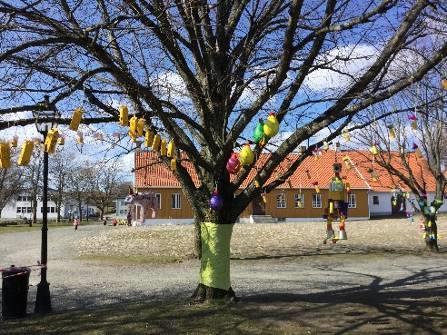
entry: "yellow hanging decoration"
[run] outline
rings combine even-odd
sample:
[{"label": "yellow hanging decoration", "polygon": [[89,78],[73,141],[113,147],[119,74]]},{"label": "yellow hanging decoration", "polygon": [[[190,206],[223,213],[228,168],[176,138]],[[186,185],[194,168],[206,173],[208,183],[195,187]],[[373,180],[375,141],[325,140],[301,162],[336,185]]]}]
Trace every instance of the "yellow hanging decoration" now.
[{"label": "yellow hanging decoration", "polygon": [[379,147],[378,149],[377,144],[376,146],[375,144],[371,146],[369,150],[373,155],[377,155],[379,152]]},{"label": "yellow hanging decoration", "polygon": [[22,146],[20,154],[19,153],[18,164],[20,166],[26,166],[29,164],[33,150],[34,144],[32,140],[25,140],[25,141]]},{"label": "yellow hanging decoration", "polygon": [[128,110],[127,106],[123,105],[122,104],[119,108],[119,124],[122,126],[128,126],[129,121],[128,120]]},{"label": "yellow hanging decoration", "polygon": [[16,135],[15,134],[10,142],[10,146],[11,148],[16,147],[17,147],[18,141],[18,136]]},{"label": "yellow hanging decoration", "polygon": [[314,188],[316,193],[318,194],[320,193],[320,189],[317,181],[315,182],[313,182]]},{"label": "yellow hanging decoration", "polygon": [[170,162],[170,166],[171,170],[175,172],[177,169],[177,165],[176,165],[177,163],[175,158],[172,158]]},{"label": "yellow hanging decoration", "polygon": [[254,160],[254,154],[252,150],[251,149],[250,144],[245,144],[243,148],[241,150],[239,156],[239,160],[241,164],[246,166],[252,164]]},{"label": "yellow hanging decoration", "polygon": [[324,149],[322,150],[328,151],[329,149],[329,145],[327,141],[324,141],[323,144],[322,148]]},{"label": "yellow hanging decoration", "polygon": [[343,157],[343,160],[346,166],[347,170],[349,170],[353,167],[349,157],[347,155]]},{"label": "yellow hanging decoration", "polygon": [[57,142],[58,145],[64,145],[65,143],[65,138],[63,136],[59,136]]},{"label": "yellow hanging decoration", "polygon": [[145,133],[145,146],[147,147],[151,147],[153,142],[154,136],[154,132],[149,129],[147,129]]},{"label": "yellow hanging decoration", "polygon": [[342,136],[345,141],[348,142],[349,142],[351,138],[349,132],[349,131],[347,127],[346,127],[344,128],[343,128],[342,132]]},{"label": "yellow hanging decoration", "polygon": [[272,113],[270,113],[263,125],[263,129],[265,137],[270,138],[274,137],[279,131],[279,123],[277,119],[276,115],[273,111]]},{"label": "yellow hanging decoration", "polygon": [[260,188],[261,185],[260,184],[258,180],[256,179],[255,178],[254,183],[256,188]]},{"label": "yellow hanging decoration", "polygon": [[167,143],[165,139],[163,139],[161,140],[160,151],[160,155],[162,156],[166,156],[167,152]]},{"label": "yellow hanging decoration", "polygon": [[396,137],[395,129],[393,125],[389,125],[388,127],[389,135],[390,140],[394,140]]},{"label": "yellow hanging decoration", "polygon": [[264,191],[261,195],[263,203],[266,204],[267,202],[267,196],[266,198],[267,193]]},{"label": "yellow hanging decoration", "polygon": [[441,85],[444,90],[447,90],[447,79],[445,78],[441,80]]},{"label": "yellow hanging decoration", "polygon": [[146,123],[146,120],[143,118],[139,118],[137,122],[136,131],[138,137],[142,137],[143,136]]},{"label": "yellow hanging decoration", "polygon": [[79,127],[80,123],[82,119],[83,112],[81,108],[77,108],[73,113],[71,121],[69,127],[70,130],[77,131]]},{"label": "yellow hanging decoration", "polygon": [[174,139],[171,139],[167,146],[167,157],[170,158],[174,156],[175,150],[175,144],[173,140]]},{"label": "yellow hanging decoration", "polygon": [[159,134],[156,134],[154,137],[152,145],[152,150],[154,151],[158,151],[160,150],[161,138]]},{"label": "yellow hanging decoration", "polygon": [[10,148],[9,143],[3,143],[5,142],[1,143],[0,144],[0,168],[1,168],[5,169],[10,167],[11,166],[10,155]]},{"label": "yellow hanging decoration", "polygon": [[56,148],[57,141],[59,136],[59,132],[57,128],[53,128],[49,130],[45,139],[44,146],[44,151],[50,154],[52,154],[55,152]]},{"label": "yellow hanging decoration", "polygon": [[130,119],[129,123],[129,127],[130,127],[129,133],[135,134],[136,137],[137,133],[137,128],[138,118],[135,116],[134,116]]}]

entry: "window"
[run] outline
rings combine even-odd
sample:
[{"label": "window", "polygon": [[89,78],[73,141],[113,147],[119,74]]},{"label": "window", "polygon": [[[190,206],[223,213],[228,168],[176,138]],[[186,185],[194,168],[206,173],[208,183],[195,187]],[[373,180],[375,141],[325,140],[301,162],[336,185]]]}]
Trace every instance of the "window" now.
[{"label": "window", "polygon": [[304,194],[300,193],[298,193],[294,195],[294,204],[295,208],[304,208]]},{"label": "window", "polygon": [[27,211],[27,207],[21,207],[21,209],[22,213],[26,213]]},{"label": "window", "polygon": [[27,196],[27,201],[31,202],[32,201],[32,197],[31,196]]},{"label": "window", "polygon": [[286,198],[284,193],[279,193],[281,194],[278,194],[276,198],[277,202],[277,208],[286,208]]},{"label": "window", "polygon": [[27,207],[27,213],[32,213],[32,207]]},{"label": "window", "polygon": [[348,208],[356,208],[356,195],[352,193],[349,193],[348,202]]},{"label": "window", "polygon": [[322,203],[321,194],[319,193],[314,193],[312,196],[312,207],[315,208],[322,208]]},{"label": "window", "polygon": [[50,211],[51,213],[55,213],[55,207],[50,207]]},{"label": "window", "polygon": [[374,195],[373,198],[373,204],[375,205],[379,205],[379,197],[376,195]]},{"label": "window", "polygon": [[172,203],[172,208],[175,209],[180,209],[181,207],[180,194],[178,193],[174,193],[171,195]]},{"label": "window", "polygon": [[156,193],[155,196],[156,196],[159,207],[160,210],[161,208],[161,195],[160,193]]},{"label": "window", "polygon": [[21,213],[21,207],[17,207],[17,213]]}]

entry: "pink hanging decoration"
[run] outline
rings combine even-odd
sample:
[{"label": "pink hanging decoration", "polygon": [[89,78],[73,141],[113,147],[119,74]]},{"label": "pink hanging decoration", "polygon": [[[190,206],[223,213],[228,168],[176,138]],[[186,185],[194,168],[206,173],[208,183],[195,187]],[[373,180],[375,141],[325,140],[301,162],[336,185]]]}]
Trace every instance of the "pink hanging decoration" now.
[{"label": "pink hanging decoration", "polygon": [[229,173],[235,174],[239,171],[241,166],[240,163],[238,156],[238,154],[233,152],[231,156],[226,165],[226,168]]}]

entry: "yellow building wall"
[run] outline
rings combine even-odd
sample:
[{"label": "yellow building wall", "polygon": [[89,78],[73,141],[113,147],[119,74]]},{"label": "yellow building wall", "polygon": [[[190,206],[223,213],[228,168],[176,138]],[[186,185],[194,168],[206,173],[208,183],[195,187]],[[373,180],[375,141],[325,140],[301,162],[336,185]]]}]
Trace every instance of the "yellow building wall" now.
[{"label": "yellow building wall", "polygon": [[[271,192],[266,196],[267,200],[265,205],[266,213],[276,218],[318,218],[323,216],[324,210],[327,206],[327,190],[321,190],[322,200],[322,208],[312,208],[312,194],[316,192],[312,189],[306,189],[301,191],[304,196],[304,208],[295,208],[294,197],[299,191],[290,189],[282,190],[278,189]],[[159,193],[161,198],[161,207],[157,215],[157,218],[169,219],[168,218],[176,219],[193,218],[193,213],[191,207],[188,202],[181,189],[173,189],[166,188],[164,189],[155,189],[139,190],[142,192],[147,191],[151,191],[155,193]],[[348,208],[348,217],[369,217],[368,204],[368,190],[351,190],[351,193],[355,194],[357,208]],[[172,194],[179,193],[180,195],[181,209],[172,209]],[[284,192],[286,199],[286,208],[277,208],[277,195]],[[241,217],[249,217],[252,213],[252,203],[242,212]]]}]

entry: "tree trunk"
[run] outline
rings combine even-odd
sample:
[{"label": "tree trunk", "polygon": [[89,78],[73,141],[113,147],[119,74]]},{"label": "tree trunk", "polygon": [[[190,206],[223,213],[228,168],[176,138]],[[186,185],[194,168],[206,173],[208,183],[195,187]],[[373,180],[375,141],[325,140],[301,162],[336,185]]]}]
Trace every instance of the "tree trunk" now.
[{"label": "tree trunk", "polygon": [[100,209],[100,221],[102,221],[104,216],[104,209]]},{"label": "tree trunk", "polygon": [[201,221],[196,218],[195,217],[194,226],[194,255],[197,259],[201,259],[202,251],[201,229]]},{"label": "tree trunk", "polygon": [[438,252],[439,250],[437,242],[437,227],[436,218],[432,215],[424,215],[424,224],[425,228],[424,237],[426,245],[425,250],[427,251],[434,252]]},{"label": "tree trunk", "polygon": [[79,215],[79,220],[82,221],[82,204],[80,201],[78,205]]},{"label": "tree trunk", "polygon": [[32,226],[32,224],[36,224],[37,222],[37,201],[35,200],[33,200],[33,204],[32,209],[33,209],[32,218],[32,223],[29,225]]},{"label": "tree trunk", "polygon": [[59,223],[61,220],[61,214],[60,216],[61,207],[60,203],[56,205],[57,213],[57,220],[55,220]]},{"label": "tree trunk", "polygon": [[236,301],[237,299],[231,287],[230,280],[230,245],[232,232],[234,224],[219,224],[208,222],[204,222],[200,225],[201,235],[201,249],[202,251],[201,258],[200,281],[196,289],[191,298],[194,303],[204,302],[206,300],[222,299],[224,298]]}]

